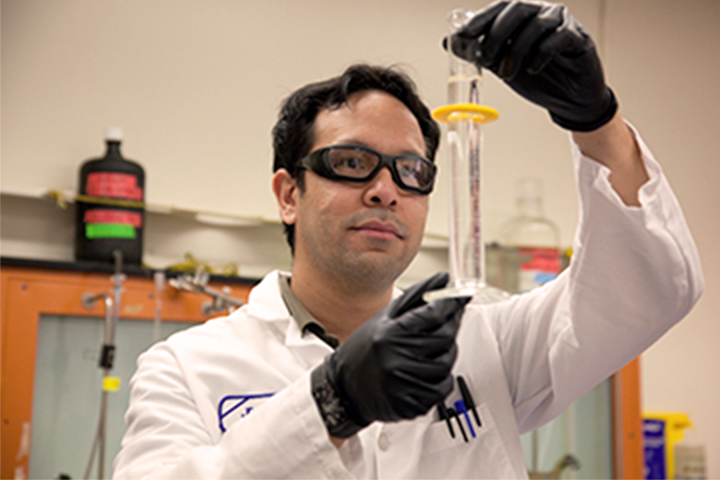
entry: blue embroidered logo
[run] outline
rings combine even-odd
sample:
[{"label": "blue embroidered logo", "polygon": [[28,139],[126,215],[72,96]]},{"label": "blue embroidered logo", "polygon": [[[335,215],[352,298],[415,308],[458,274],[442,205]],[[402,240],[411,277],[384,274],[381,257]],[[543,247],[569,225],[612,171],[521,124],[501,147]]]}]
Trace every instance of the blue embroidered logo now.
[{"label": "blue embroidered logo", "polygon": [[226,430],[224,423],[224,419],[229,415],[241,407],[244,408],[239,412],[242,419],[251,412],[255,406],[252,401],[258,399],[268,398],[274,395],[274,393],[260,393],[262,394],[242,395],[229,395],[222,398],[218,405],[218,412],[219,426],[223,434]]}]

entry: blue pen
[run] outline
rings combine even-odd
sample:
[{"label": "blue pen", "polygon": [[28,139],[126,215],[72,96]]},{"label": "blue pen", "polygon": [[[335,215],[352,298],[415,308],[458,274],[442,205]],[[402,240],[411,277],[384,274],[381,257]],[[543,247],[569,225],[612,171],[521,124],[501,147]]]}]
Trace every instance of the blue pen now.
[{"label": "blue pen", "polygon": [[458,419],[459,421],[459,416],[461,413],[465,417],[470,433],[473,438],[476,438],[476,434],[473,427],[464,401],[462,399],[455,401],[454,405],[456,411],[458,415]]}]

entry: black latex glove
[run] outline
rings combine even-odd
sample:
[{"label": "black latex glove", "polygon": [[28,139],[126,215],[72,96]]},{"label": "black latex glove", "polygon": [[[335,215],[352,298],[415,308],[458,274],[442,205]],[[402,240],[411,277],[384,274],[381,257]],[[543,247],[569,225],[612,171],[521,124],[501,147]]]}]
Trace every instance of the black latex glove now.
[{"label": "black latex glove", "polygon": [[[457,356],[457,347],[455,340],[464,306],[470,301],[470,297],[442,299],[426,304],[421,297],[425,292],[444,287],[449,279],[447,273],[441,273],[413,286],[361,326],[312,373],[313,392],[330,434],[340,437],[348,437],[375,420],[394,421],[413,418],[424,413],[449,394],[452,389],[451,369]],[[318,396],[323,382],[339,400],[339,408],[345,411],[337,418],[328,418],[335,415]]]},{"label": "black latex glove", "polygon": [[566,129],[576,131],[591,131],[607,123],[617,111],[617,102],[611,90],[606,86],[602,67],[592,40],[565,6],[541,2],[499,1],[478,12],[467,24],[452,36],[451,42],[454,53],[480,67],[493,71],[513,89],[528,100],[548,110],[554,122]]}]

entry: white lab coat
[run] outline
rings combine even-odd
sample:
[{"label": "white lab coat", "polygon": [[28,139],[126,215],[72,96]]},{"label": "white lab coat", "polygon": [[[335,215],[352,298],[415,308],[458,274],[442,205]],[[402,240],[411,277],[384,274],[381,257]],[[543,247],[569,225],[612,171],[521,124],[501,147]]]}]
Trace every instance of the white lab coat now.
[{"label": "white lab coat", "polygon": [[[275,271],[251,291],[249,303],[234,314],[176,334],[139,357],[126,419],[128,429],[115,464],[115,478],[465,478],[525,478],[527,474],[518,435],[542,425],[562,412],[568,405],[647,348],[690,310],[704,288],[697,252],[677,202],[648,149],[640,142],[650,179],[640,192],[642,208],[626,207],[608,183],[608,170],[573,149],[581,201],[581,220],[571,266],[558,279],[533,292],[493,306],[468,305],[458,336],[459,354],[453,373],[465,376],[484,424],[470,442],[451,438],[445,423],[438,420],[436,409],[414,420],[388,424],[374,423],[336,449],[330,441],[310,391],[309,373],[332,349],[312,334],[303,336],[282,302]],[[446,400],[448,405],[461,396],[456,388]]]}]

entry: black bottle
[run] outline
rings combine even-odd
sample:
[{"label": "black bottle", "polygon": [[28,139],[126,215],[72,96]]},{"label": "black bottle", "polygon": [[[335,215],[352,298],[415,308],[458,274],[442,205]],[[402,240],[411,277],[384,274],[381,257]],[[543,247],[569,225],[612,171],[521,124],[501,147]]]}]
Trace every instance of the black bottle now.
[{"label": "black bottle", "polygon": [[75,256],[76,260],[93,261],[111,264],[114,262],[113,251],[118,250],[122,252],[123,263],[130,265],[142,265],[142,250],[145,215],[144,203],[145,193],[145,176],[143,168],[137,163],[124,159],[119,151],[123,132],[117,128],[109,128],[106,134],[107,151],[103,158],[91,159],[83,164],[80,171],[78,197],[76,203],[76,229]]}]

